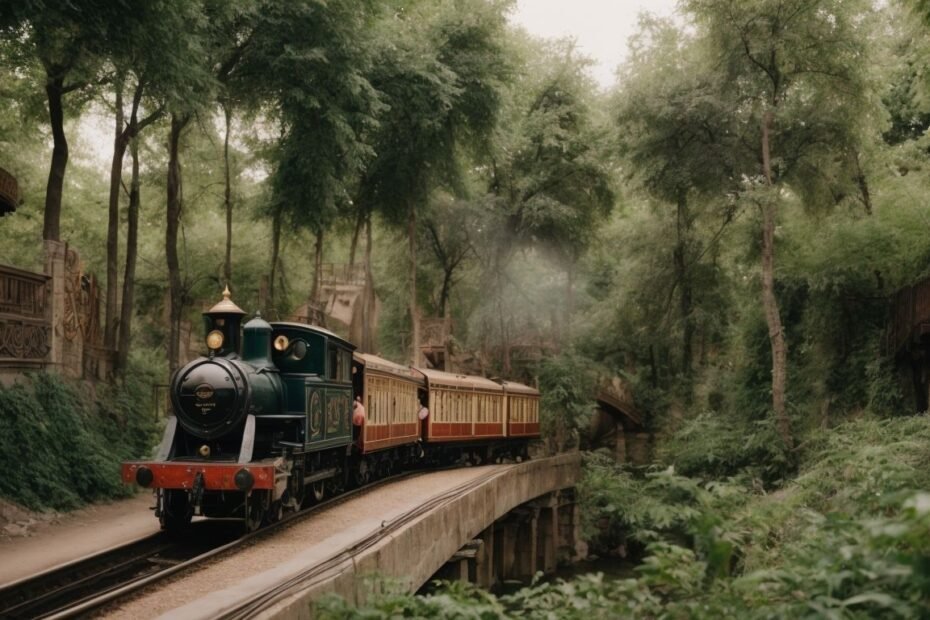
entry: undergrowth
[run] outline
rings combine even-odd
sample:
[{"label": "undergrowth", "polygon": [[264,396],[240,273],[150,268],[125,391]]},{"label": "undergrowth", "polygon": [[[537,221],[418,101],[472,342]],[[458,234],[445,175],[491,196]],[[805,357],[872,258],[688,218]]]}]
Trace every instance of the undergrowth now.
[{"label": "undergrowth", "polygon": [[760,470],[716,480],[684,476],[671,467],[634,471],[617,465],[604,455],[589,455],[579,493],[587,534],[637,541],[644,550],[634,578],[611,580],[590,574],[570,581],[537,582],[511,595],[495,596],[462,583],[448,584],[429,596],[413,596],[391,587],[359,608],[336,597],[326,598],[316,609],[318,617],[330,620],[365,618],[529,618],[533,619],[656,618],[930,618],[930,416],[883,419],[864,417],[812,435],[803,447],[798,476],[772,493],[752,475]]},{"label": "undergrowth", "polygon": [[69,510],[93,501],[126,496],[133,490],[120,482],[119,463],[123,460],[143,456],[149,452],[156,437],[157,427],[151,408],[151,377],[139,369],[128,373],[125,383],[113,386],[99,385],[93,393],[81,384],[71,382],[51,373],[34,373],[15,386],[0,388],[0,490],[0,496],[34,510]]}]

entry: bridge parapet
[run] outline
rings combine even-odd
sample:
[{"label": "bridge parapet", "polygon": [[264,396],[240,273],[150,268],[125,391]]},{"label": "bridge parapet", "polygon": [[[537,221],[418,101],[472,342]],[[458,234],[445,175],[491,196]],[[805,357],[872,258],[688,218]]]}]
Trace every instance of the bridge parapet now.
[{"label": "bridge parapet", "polygon": [[[165,616],[175,619],[212,618],[311,618],[311,603],[324,594],[334,592],[355,603],[363,603],[370,594],[370,583],[363,577],[375,574],[396,580],[414,592],[466,545],[515,508],[540,497],[546,498],[561,490],[573,488],[581,476],[581,458],[578,452],[525,462],[517,465],[492,466],[467,482],[433,496],[416,506],[380,523],[362,522],[347,526],[342,532],[303,552],[296,558],[173,610]],[[522,527],[514,522],[517,532]]]}]

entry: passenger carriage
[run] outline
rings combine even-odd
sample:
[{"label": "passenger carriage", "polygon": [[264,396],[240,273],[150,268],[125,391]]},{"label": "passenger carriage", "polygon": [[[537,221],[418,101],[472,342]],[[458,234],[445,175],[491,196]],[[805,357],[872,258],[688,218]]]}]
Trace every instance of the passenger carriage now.
[{"label": "passenger carriage", "polygon": [[535,437],[540,435],[539,406],[539,391],[520,383],[503,381],[502,386],[506,394],[507,408],[507,437]]}]

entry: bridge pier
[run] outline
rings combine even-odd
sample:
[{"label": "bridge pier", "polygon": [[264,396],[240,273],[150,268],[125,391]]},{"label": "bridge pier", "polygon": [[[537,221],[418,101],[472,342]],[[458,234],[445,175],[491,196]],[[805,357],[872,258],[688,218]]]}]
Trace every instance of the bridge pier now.
[{"label": "bridge pier", "polygon": [[536,569],[546,574],[552,574],[557,569],[558,527],[558,496],[554,492],[542,499],[536,501],[538,509],[537,524],[537,538]]},{"label": "bridge pier", "polygon": [[468,581],[488,590],[505,580],[528,582],[540,571],[546,574],[554,573],[559,564],[573,561],[586,555],[580,536],[580,521],[572,490],[546,494],[516,508],[481,532],[476,538],[464,546],[434,575],[433,579]]},{"label": "bridge pier", "polygon": [[532,506],[524,510],[523,514],[519,514],[521,509],[517,509],[518,526],[516,530],[516,538],[514,548],[515,557],[512,565],[513,569],[511,574],[505,575],[505,579],[514,579],[526,582],[531,580],[536,572],[537,563],[538,523],[538,509]]},{"label": "bridge pier", "polygon": [[495,525],[493,523],[478,536],[483,542],[480,548],[476,561],[476,571],[474,583],[480,587],[487,589],[492,588],[496,582],[496,575],[494,570],[495,560],[495,548],[496,544]]}]

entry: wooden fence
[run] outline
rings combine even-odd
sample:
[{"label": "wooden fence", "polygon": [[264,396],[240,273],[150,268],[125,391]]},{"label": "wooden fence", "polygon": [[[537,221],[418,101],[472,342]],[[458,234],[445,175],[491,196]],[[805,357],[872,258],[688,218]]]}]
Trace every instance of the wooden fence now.
[{"label": "wooden fence", "polygon": [[0,366],[13,367],[29,367],[42,366],[48,362],[48,355],[51,349],[51,322],[49,302],[49,277],[0,264]]}]

